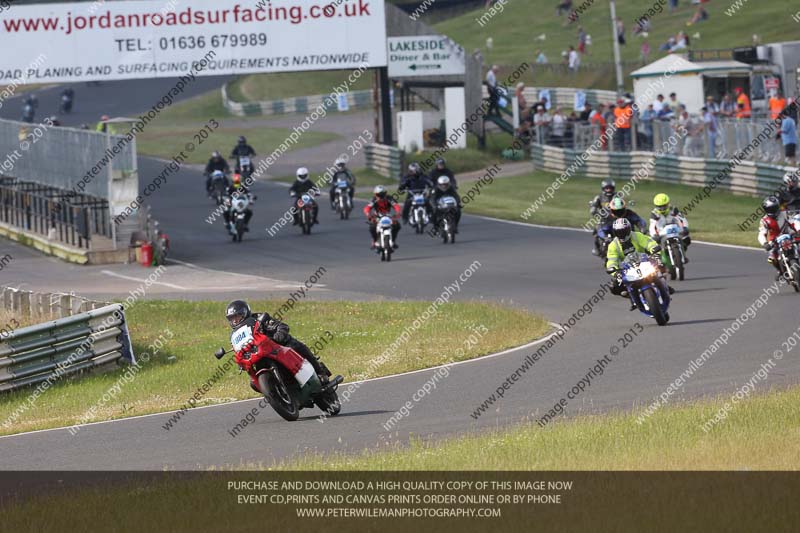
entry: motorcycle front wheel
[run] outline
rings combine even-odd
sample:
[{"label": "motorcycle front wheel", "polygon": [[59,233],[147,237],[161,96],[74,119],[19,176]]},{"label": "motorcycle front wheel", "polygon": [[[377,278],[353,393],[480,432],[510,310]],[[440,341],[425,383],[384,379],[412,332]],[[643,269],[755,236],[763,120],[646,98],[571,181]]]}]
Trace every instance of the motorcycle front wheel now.
[{"label": "motorcycle front wheel", "polygon": [[667,323],[668,319],[662,308],[655,291],[653,288],[648,288],[644,291],[643,296],[654,319],[655,319],[659,326],[663,326]]},{"label": "motorcycle front wheel", "polygon": [[300,410],[296,388],[296,382],[292,376],[288,376],[288,373],[279,368],[280,375],[280,379],[276,379],[271,373],[265,372],[259,375],[258,380],[258,386],[273,409],[283,418],[288,421],[294,421],[298,419]]},{"label": "motorcycle front wheel", "polygon": [[329,390],[315,398],[315,402],[318,407],[329,416],[335,416],[339,414],[341,410],[341,404],[338,398],[338,396],[335,390]]}]

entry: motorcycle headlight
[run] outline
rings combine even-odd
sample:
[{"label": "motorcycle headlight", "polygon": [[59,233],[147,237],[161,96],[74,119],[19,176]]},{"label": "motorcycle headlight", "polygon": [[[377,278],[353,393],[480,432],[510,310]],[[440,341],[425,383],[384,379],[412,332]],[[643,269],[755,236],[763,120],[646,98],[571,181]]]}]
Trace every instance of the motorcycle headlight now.
[{"label": "motorcycle headlight", "polygon": [[656,269],[655,268],[652,264],[648,263],[642,263],[639,268],[640,268],[641,272],[643,278],[648,277],[656,273]]}]

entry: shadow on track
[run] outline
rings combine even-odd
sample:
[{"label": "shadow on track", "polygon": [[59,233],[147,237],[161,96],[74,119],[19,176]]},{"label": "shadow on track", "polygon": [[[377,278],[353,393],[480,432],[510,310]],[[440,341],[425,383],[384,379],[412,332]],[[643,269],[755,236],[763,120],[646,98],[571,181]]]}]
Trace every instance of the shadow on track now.
[{"label": "shadow on track", "polygon": [[694,320],[673,322],[669,322],[668,325],[691,325],[707,323],[722,322],[732,322],[736,320],[735,318],[721,318],[717,319],[710,319]]}]

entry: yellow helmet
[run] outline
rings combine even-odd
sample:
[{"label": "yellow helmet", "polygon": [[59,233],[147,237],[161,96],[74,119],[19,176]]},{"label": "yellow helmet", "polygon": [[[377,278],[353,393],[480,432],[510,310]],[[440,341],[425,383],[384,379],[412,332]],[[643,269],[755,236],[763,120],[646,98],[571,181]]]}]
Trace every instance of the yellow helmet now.
[{"label": "yellow helmet", "polygon": [[655,211],[663,215],[667,214],[669,210],[670,199],[668,195],[663,193],[658,193],[654,198],[653,202],[655,206]]}]

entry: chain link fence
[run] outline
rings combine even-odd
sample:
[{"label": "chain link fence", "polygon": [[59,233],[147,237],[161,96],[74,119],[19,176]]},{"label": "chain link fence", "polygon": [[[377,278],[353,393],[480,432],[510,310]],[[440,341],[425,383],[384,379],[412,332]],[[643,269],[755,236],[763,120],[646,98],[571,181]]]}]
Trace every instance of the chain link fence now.
[{"label": "chain link fence", "polygon": [[[728,159],[748,148],[760,136],[758,149],[749,151],[743,159],[759,163],[784,164],[784,153],[783,144],[777,136],[777,128],[769,131],[766,119],[718,119],[718,132],[711,135],[704,126],[702,116],[690,116],[688,121],[682,122],[675,120],[654,120],[648,124],[636,119],[628,132],[618,131],[607,139],[603,146],[603,150],[615,152],[642,151],[656,151],[664,154],[711,159]],[[532,143],[582,151],[587,150],[602,134],[600,125],[583,122],[565,122],[556,129],[551,125],[534,126],[528,133]],[[763,140],[767,131],[768,138]]]}]

